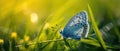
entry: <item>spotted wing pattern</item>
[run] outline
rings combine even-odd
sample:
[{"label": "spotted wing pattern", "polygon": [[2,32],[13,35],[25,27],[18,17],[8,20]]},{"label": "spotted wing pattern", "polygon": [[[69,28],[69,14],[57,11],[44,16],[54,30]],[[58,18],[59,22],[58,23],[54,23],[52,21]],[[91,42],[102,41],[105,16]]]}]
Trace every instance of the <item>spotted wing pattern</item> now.
[{"label": "spotted wing pattern", "polygon": [[63,30],[63,31],[60,32],[63,37],[65,38],[69,38],[78,39],[78,40],[82,37],[87,37],[89,30],[88,17],[86,11],[81,11],[83,12],[78,13],[69,20],[71,21],[68,22]]}]

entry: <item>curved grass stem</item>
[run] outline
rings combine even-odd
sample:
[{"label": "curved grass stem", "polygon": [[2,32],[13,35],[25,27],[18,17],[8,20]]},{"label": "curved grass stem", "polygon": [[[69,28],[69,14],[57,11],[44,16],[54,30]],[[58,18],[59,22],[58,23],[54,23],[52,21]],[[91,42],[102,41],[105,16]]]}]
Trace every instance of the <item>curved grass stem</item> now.
[{"label": "curved grass stem", "polygon": [[90,15],[90,19],[92,23],[92,26],[94,30],[96,33],[96,35],[103,49],[106,50],[107,49],[104,41],[98,28],[93,15],[92,10],[89,4],[88,5],[88,10]]}]

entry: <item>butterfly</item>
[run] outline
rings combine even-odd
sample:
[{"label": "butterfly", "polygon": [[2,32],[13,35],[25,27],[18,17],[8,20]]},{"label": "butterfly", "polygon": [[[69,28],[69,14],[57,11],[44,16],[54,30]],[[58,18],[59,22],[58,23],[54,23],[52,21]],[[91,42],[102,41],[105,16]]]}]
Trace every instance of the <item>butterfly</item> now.
[{"label": "butterfly", "polygon": [[86,11],[80,11],[82,12],[78,13],[71,18],[66,25],[64,29],[60,31],[60,34],[65,38],[72,38],[78,40],[82,38],[86,38],[88,35],[89,29],[88,16]]}]

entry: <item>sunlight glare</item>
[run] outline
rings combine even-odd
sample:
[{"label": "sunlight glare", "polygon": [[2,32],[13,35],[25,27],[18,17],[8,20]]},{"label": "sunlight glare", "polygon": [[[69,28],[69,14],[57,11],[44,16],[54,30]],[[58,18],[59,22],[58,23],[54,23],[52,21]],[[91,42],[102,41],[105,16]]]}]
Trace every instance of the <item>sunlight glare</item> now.
[{"label": "sunlight glare", "polygon": [[38,21],[38,15],[36,13],[32,13],[30,16],[31,18],[31,22],[34,23]]}]

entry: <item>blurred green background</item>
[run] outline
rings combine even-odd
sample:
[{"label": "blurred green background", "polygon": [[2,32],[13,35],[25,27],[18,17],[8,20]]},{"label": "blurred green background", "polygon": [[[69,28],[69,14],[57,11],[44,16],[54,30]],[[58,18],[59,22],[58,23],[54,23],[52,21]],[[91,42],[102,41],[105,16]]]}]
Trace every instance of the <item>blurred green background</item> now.
[{"label": "blurred green background", "polygon": [[[100,51],[104,50],[111,51],[119,51],[120,49],[120,0],[0,0],[0,51],[89,51]],[[87,39],[75,40],[74,39],[70,40],[56,40],[61,38],[59,31],[64,28],[64,27],[70,19],[73,16],[77,13],[83,10],[86,10],[88,14],[89,21],[90,27],[89,35]],[[92,19],[90,19],[91,15],[88,5],[89,3],[92,12],[93,17],[95,20],[94,22],[96,22],[95,25],[100,31],[101,36],[100,36],[93,35],[97,33],[93,26],[93,23]],[[100,38],[98,37],[102,37],[103,41],[104,39],[103,43],[105,43],[105,45],[101,44],[102,41],[98,39]],[[52,41],[47,41],[47,40],[51,40]],[[103,47],[105,46],[106,48]],[[92,35],[94,36],[91,36]]]}]

